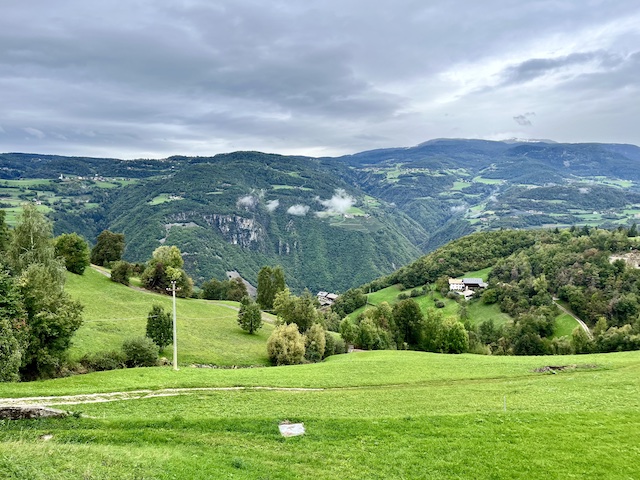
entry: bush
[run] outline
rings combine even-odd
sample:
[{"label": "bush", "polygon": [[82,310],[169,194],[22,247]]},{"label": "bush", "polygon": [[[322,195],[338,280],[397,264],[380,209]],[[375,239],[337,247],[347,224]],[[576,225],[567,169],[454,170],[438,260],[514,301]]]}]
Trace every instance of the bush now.
[{"label": "bush", "polygon": [[436,300],[434,303],[435,307],[438,308],[443,308],[445,307],[445,303],[444,302],[440,300]]},{"label": "bush", "polygon": [[339,354],[343,354],[347,353],[347,346],[343,339],[341,338],[337,338],[339,339],[335,339],[335,347],[334,354],[338,355]]},{"label": "bush", "polygon": [[303,335],[298,330],[298,326],[294,323],[286,325],[281,325],[275,328],[267,342],[267,349],[269,358],[272,363],[276,365],[289,365],[302,363],[305,353],[305,340]]},{"label": "bush", "polygon": [[122,350],[125,358],[125,363],[127,367],[143,367],[156,366],[158,363],[158,359],[159,347],[150,339],[146,337],[139,337],[128,340],[125,340],[122,346]]},{"label": "bush", "polygon": [[123,284],[128,286],[130,282],[130,278],[132,271],[132,265],[125,261],[117,261],[112,265],[111,275],[110,277],[112,281]]},{"label": "bush", "polygon": [[326,331],[325,338],[325,349],[324,353],[323,358],[326,358],[330,356],[335,354],[336,342],[336,338],[331,333],[327,332]]},{"label": "bush", "polygon": [[423,295],[424,292],[425,291],[417,288],[411,289],[410,296],[414,298]]},{"label": "bush", "polygon": [[406,293],[401,293],[397,295],[397,299],[400,300],[405,300],[409,298],[410,296]]},{"label": "bush", "polygon": [[86,354],[78,361],[88,372],[95,371],[104,371],[126,368],[126,359],[125,354],[121,351],[113,350],[115,351],[98,352],[91,354]]}]

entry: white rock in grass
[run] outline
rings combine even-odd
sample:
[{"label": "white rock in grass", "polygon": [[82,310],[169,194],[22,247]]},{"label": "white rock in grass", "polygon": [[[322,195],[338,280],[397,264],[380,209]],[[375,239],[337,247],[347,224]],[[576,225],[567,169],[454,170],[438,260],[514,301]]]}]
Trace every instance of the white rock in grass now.
[{"label": "white rock in grass", "polygon": [[279,425],[279,431],[283,437],[287,437],[300,436],[305,434],[305,429],[303,423],[292,423],[284,422]]}]

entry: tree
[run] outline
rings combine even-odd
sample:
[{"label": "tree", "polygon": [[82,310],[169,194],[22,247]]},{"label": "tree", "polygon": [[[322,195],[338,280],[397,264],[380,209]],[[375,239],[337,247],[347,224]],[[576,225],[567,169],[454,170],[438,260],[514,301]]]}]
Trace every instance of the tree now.
[{"label": "tree", "polygon": [[21,297],[13,279],[5,268],[0,265],[0,382],[19,380],[19,369],[21,365],[26,331],[26,314],[23,307]]},{"label": "tree", "polygon": [[90,257],[91,263],[102,266],[107,266],[116,261],[120,260],[124,251],[125,245],[125,238],[123,233],[115,233],[108,230],[104,230],[98,235],[96,244],[91,251],[91,255]]},{"label": "tree", "polygon": [[453,353],[457,354],[466,352],[469,348],[469,337],[464,325],[460,322],[450,318],[443,322],[441,349],[443,353]]},{"label": "tree", "polygon": [[115,282],[123,284],[128,286],[130,282],[130,277],[132,273],[132,265],[126,261],[120,260],[112,264],[110,279]]},{"label": "tree", "polygon": [[240,301],[246,296],[248,296],[248,291],[246,286],[241,277],[236,277],[228,281],[229,285],[227,292],[227,300],[234,301]]},{"label": "tree", "polygon": [[281,266],[273,267],[265,266],[260,269],[258,274],[257,295],[257,303],[265,310],[272,310],[275,298],[277,294],[286,288],[284,272]]},{"label": "tree", "polygon": [[346,317],[340,322],[339,332],[342,338],[346,344],[354,344],[359,335],[359,329],[357,325],[355,325],[351,319]]},{"label": "tree", "polygon": [[148,314],[146,328],[146,336],[152,340],[161,350],[171,343],[173,339],[173,327],[171,314],[169,312],[165,312],[161,305],[154,304],[151,310]]},{"label": "tree", "polygon": [[324,357],[326,344],[326,337],[324,328],[320,324],[316,323],[309,328],[305,336],[305,358],[312,362],[318,362]]},{"label": "tree", "polygon": [[261,328],[263,324],[261,311],[258,304],[249,297],[247,295],[241,299],[241,304],[238,316],[238,323],[241,328],[250,334],[254,333]]},{"label": "tree", "polygon": [[55,257],[51,225],[33,205],[26,204],[18,220],[9,247],[7,256],[14,273],[17,277],[17,286],[23,301],[26,318],[26,347],[22,358],[21,375],[23,379],[53,376],[61,367],[73,335],[82,323],[81,314],[83,307],[64,292],[65,268],[61,260]]},{"label": "tree", "polygon": [[0,252],[5,252],[9,246],[11,233],[7,224],[5,220],[6,216],[6,212],[0,209]]},{"label": "tree", "polygon": [[81,237],[75,233],[63,234],[56,238],[55,243],[55,255],[64,259],[66,269],[75,274],[82,275],[86,267],[90,264],[89,259],[90,255],[88,243]]},{"label": "tree", "polygon": [[182,268],[184,263],[179,249],[175,246],[161,246],[154,251],[151,259],[147,262],[147,266],[141,276],[142,283],[145,288],[166,294],[171,282],[175,280],[177,289],[176,295],[183,298],[190,297],[193,290],[193,281]]},{"label": "tree", "polygon": [[297,325],[293,324],[281,325],[276,327],[269,338],[267,344],[267,349],[269,358],[274,365],[290,365],[302,363],[305,352],[305,343],[304,336],[298,330]]},{"label": "tree", "polygon": [[294,323],[298,326],[300,333],[303,333],[313,325],[321,320],[317,310],[317,301],[306,288],[300,298],[290,294],[289,289],[285,289],[277,294],[273,304],[273,308],[279,318],[283,323],[288,324]]},{"label": "tree", "polygon": [[405,342],[410,345],[417,345],[420,340],[423,319],[423,315],[418,304],[412,299],[407,299],[401,301],[394,306],[393,311],[393,318],[397,329],[399,342]]}]

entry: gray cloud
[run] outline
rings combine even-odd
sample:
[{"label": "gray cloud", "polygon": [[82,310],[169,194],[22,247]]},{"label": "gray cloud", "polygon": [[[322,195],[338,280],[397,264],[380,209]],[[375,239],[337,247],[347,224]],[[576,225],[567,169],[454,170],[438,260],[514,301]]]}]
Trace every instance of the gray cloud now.
[{"label": "gray cloud", "polygon": [[527,113],[520,115],[514,116],[513,119],[516,123],[522,126],[532,126],[532,122],[529,117],[535,116],[535,112],[527,112]]},{"label": "gray cloud", "polygon": [[[540,4],[516,2],[455,0],[425,3],[400,0],[391,9],[386,2],[325,0],[260,2],[239,0],[172,2],[168,0],[96,2],[34,0],[27,3],[8,2],[0,19],[0,120],[4,150],[125,157],[206,154],[239,149],[252,149],[316,155],[347,153],[370,148],[414,144],[439,136],[492,137],[522,126],[533,135],[564,140],[621,140],[640,143],[640,134],[628,126],[635,122],[631,106],[638,103],[636,47],[640,42],[638,2],[624,0],[610,4],[573,1]],[[506,101],[515,112],[537,111],[541,122],[523,125],[499,112]],[[572,123],[556,108],[562,98],[564,111],[583,113]],[[598,101],[582,107],[594,90],[599,92]],[[618,100],[620,89],[625,89],[625,101]]]}]

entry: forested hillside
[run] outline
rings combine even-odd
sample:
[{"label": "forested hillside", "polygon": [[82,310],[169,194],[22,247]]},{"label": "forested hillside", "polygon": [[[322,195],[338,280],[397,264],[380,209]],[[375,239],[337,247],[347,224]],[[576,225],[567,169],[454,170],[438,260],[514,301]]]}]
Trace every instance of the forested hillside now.
[{"label": "forested hillside", "polygon": [[590,226],[629,228],[640,214],[640,148],[630,145],[532,143],[471,140],[435,140],[410,148],[376,150],[338,158],[311,158],[249,152],[238,152],[207,157],[173,157],[161,160],[116,160],[28,154],[0,154],[0,207],[6,210],[10,225],[21,202],[31,201],[54,220],[55,233],[78,232],[92,242],[103,229],[126,233],[126,260],[144,262],[161,243],[176,244],[184,254],[186,267],[198,284],[213,277],[223,279],[226,271],[236,271],[254,284],[260,266],[282,264],[292,289],[343,291],[389,273],[452,239],[477,231],[511,228]]}]

